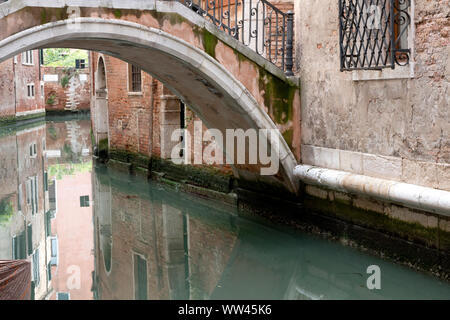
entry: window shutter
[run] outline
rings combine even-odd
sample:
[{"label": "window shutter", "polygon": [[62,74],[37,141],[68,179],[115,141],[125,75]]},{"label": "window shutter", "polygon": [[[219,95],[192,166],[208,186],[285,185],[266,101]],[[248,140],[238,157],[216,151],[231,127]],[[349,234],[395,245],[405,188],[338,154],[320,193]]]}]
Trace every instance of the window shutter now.
[{"label": "window shutter", "polygon": [[26,244],[27,246],[26,238],[26,234],[24,230],[18,237],[17,254],[16,260],[17,259],[26,259]]},{"label": "window shutter", "polygon": [[135,283],[135,296],[136,300],[146,300],[148,299],[147,288],[148,284],[147,283],[147,261],[137,254],[135,254],[134,257],[134,267],[135,273],[134,271]]},{"label": "window shutter", "polygon": [[28,255],[31,255],[33,251],[33,247],[32,234],[32,226],[31,224],[27,226],[27,232],[28,248]]}]

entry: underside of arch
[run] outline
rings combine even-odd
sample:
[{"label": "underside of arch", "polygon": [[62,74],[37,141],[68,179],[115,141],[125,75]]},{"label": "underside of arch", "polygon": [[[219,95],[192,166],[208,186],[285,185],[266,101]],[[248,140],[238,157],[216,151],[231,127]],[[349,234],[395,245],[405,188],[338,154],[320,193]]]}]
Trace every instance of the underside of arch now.
[{"label": "underside of arch", "polygon": [[[0,41],[0,62],[26,50],[51,47],[63,47],[84,49],[102,52],[138,66],[160,81],[189,105],[208,127],[218,129],[223,132],[227,129],[277,129],[275,123],[261,107],[257,100],[243,84],[227,69],[208,53],[177,37],[155,28],[147,27],[132,22],[114,19],[90,18],[78,18],[79,29],[66,21],[58,21],[32,27],[14,34]],[[236,166],[235,171],[239,178],[259,181],[296,193],[298,189],[296,180],[293,176],[293,170],[296,164],[296,160],[286,142],[280,134],[280,170],[277,176],[259,176],[259,167],[254,165]]]}]

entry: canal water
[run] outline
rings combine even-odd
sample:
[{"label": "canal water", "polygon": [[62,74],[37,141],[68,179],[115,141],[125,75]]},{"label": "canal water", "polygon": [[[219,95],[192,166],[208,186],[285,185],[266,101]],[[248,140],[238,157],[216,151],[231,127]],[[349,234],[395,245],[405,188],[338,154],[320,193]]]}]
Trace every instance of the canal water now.
[{"label": "canal water", "polygon": [[[433,277],[335,243],[304,234],[287,233],[247,219],[237,209],[191,195],[93,163],[90,121],[86,118],[66,121],[50,121],[31,124],[18,128],[0,130],[0,260],[28,259],[32,266],[32,286],[35,299],[387,299],[450,299],[450,285]],[[367,269],[376,271],[369,274]]]}]

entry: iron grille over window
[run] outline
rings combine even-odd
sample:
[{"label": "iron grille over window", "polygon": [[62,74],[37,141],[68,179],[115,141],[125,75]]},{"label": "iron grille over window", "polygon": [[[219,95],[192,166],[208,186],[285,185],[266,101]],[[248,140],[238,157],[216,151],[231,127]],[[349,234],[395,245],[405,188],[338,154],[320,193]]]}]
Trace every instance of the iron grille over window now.
[{"label": "iron grille over window", "polygon": [[411,20],[410,12],[411,0],[339,0],[340,40],[341,71],[356,70],[379,70],[383,68],[390,68],[394,69],[396,65],[406,65],[409,63],[410,53],[408,34],[410,30]]},{"label": "iron grille over window", "polygon": [[131,65],[131,92],[140,92],[142,91],[141,80],[141,69],[133,65]]}]

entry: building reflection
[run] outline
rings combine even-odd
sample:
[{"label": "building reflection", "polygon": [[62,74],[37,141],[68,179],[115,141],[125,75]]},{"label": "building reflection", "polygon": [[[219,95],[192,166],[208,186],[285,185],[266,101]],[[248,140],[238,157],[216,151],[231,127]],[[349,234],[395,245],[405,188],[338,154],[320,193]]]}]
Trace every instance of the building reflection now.
[{"label": "building reflection", "polygon": [[96,254],[94,294],[97,299],[201,299],[208,298],[218,283],[233,250],[237,235],[229,215],[224,211],[219,219],[215,214],[208,216],[206,210],[212,211],[211,207],[199,208],[197,203],[191,206],[180,200],[178,194],[167,192],[143,181],[123,182],[129,176],[124,176],[117,180],[104,168],[97,168],[94,180],[94,208],[95,250]]},{"label": "building reflection", "polygon": [[[234,209],[168,189],[97,165],[93,181],[95,249],[95,267],[93,289],[95,299],[294,299],[307,300],[330,299],[366,299],[448,297],[449,287],[405,268],[358,252],[342,245],[302,235],[287,234],[240,217]],[[383,290],[368,290],[366,268],[373,264],[379,265],[383,271]]]},{"label": "building reflection", "polygon": [[[4,128],[0,133],[0,212],[0,260],[27,260],[31,265],[31,299],[48,299],[57,298],[60,285],[63,280],[66,270],[62,270],[61,250],[68,250],[68,255],[79,252],[80,248],[64,241],[67,234],[78,234],[68,230],[75,217],[80,217],[80,199],[77,200],[77,206],[67,200],[67,194],[77,196],[80,192],[89,196],[91,192],[90,153],[91,148],[89,139],[90,121],[51,122],[36,122],[18,127]],[[85,220],[79,226],[81,231],[92,219],[92,207],[84,216]],[[80,234],[90,240],[91,250],[93,246],[92,231],[87,230],[85,234]],[[82,175],[77,174],[77,168],[87,168]],[[73,265],[79,265],[79,257],[74,256]],[[93,263],[91,263],[89,275],[93,268]],[[91,295],[89,286],[87,293]],[[70,191],[64,190],[65,185]],[[62,236],[57,235],[61,232]]]},{"label": "building reflection", "polygon": [[[31,267],[30,285],[34,299],[298,299],[316,299],[447,298],[450,294],[449,286],[435,279],[337,244],[307,236],[282,232],[242,217],[238,210],[174,190],[96,163],[92,169],[90,130],[90,120],[38,123],[0,133],[0,260],[27,260]],[[382,271],[382,290],[368,290],[366,268],[370,265],[379,265]]]},{"label": "building reflection", "polygon": [[277,299],[313,299],[322,297],[299,289],[296,281],[302,270],[299,266],[300,256],[292,253],[299,252],[289,237],[254,224],[238,217],[233,209],[185,195],[110,171],[100,165],[95,171],[94,190],[95,257],[94,295],[96,299]]}]

